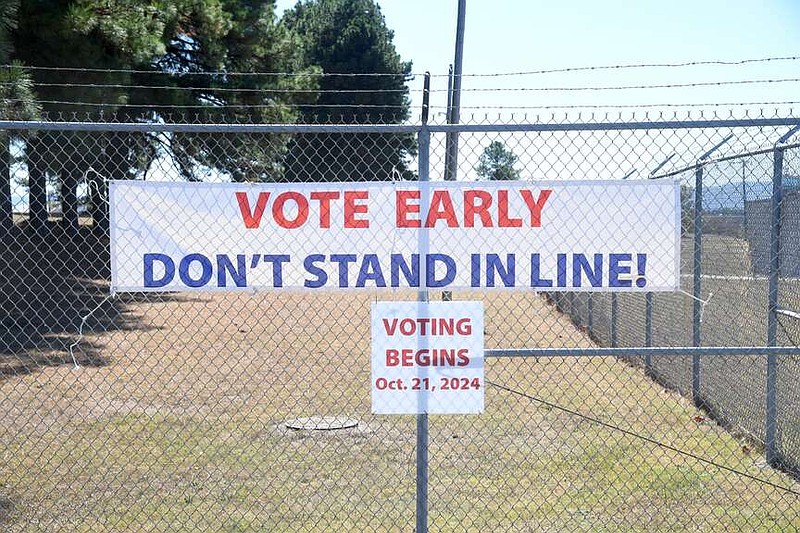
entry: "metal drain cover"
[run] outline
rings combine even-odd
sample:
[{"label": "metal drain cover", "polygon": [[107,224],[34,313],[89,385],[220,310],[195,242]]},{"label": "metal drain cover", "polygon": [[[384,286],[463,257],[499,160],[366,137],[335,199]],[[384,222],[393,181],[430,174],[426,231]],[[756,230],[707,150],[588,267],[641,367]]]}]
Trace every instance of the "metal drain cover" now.
[{"label": "metal drain cover", "polygon": [[358,427],[359,421],[354,418],[329,416],[330,417],[311,417],[299,418],[287,421],[285,424],[288,429],[297,430],[310,430],[325,431],[347,429]]}]

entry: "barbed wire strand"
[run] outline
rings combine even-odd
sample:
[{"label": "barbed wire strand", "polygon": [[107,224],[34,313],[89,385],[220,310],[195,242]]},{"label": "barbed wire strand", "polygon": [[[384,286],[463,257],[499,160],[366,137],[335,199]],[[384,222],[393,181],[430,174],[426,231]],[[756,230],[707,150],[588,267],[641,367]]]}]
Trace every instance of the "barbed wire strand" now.
[{"label": "barbed wire strand", "polygon": [[[229,109],[246,109],[309,108],[334,109],[339,108],[394,109],[406,109],[405,105],[389,104],[323,104],[281,103],[259,104],[176,104],[169,105],[98,102],[55,100],[37,100],[38,103],[53,105],[98,107],[147,108],[220,110]],[[766,106],[779,106],[800,105],[800,101],[786,100],[788,101],[763,101],[708,103],[665,103],[629,104],[586,104],[523,106],[462,106],[462,108],[477,111],[486,110],[513,111],[561,109],[588,110],[652,108],[678,108],[723,107]],[[433,110],[446,110],[448,106],[428,106]],[[11,102],[22,102],[14,98],[5,100]]]},{"label": "barbed wire strand", "polygon": [[796,496],[800,496],[800,491],[790,488],[719,463],[690,452],[623,428],[577,411],[537,397],[525,392],[511,388],[507,386],[487,380],[484,381],[490,385],[510,393],[527,399],[540,404],[612,430],[668,450],[710,466],[735,474]]},{"label": "barbed wire strand", "polygon": [[[570,67],[499,73],[475,74],[462,74],[463,77],[492,77],[515,76],[561,73],[568,73],[586,71],[617,70],[652,68],[677,68],[701,66],[740,66],[750,64],[799,60],[800,56],[779,56],[773,57],[745,59],[739,60],[715,60],[679,62],[623,64],[611,65],[589,66]],[[432,77],[444,77],[449,76],[444,74],[437,74]]]},{"label": "barbed wire strand", "polygon": [[[795,105],[800,104],[800,101],[752,101],[748,102],[725,102],[717,103],[713,102],[699,103],[657,103],[635,104],[589,104],[583,105],[579,104],[557,105],[519,106],[461,106],[461,109],[486,110],[524,110],[547,109],[612,109],[647,108],[657,108],[661,107],[668,108],[709,107],[751,106],[784,105]],[[447,106],[430,106],[431,109],[447,109]]]},{"label": "barbed wire strand", "polygon": [[[83,73],[114,73],[155,75],[179,77],[198,76],[224,76],[323,77],[402,77],[413,80],[416,76],[422,76],[422,73],[354,73],[332,72],[306,72],[296,73],[267,71],[261,72],[217,71],[172,72],[155,70],[133,69],[112,69],[68,67],[12,65],[0,65],[0,68],[20,68],[39,71],[57,71]],[[462,77],[495,77],[533,75],[559,73],[568,73],[586,71],[641,69],[650,68],[681,68],[701,66],[739,66],[762,63],[793,61],[799,60],[800,56],[772,56],[774,57],[750,58],[738,60],[708,60],[681,62],[641,63],[583,66],[496,73],[471,73],[461,74]],[[446,77],[450,74],[433,74],[432,77]]]},{"label": "barbed wire strand", "polygon": [[204,71],[174,72],[155,70],[131,69],[112,69],[69,67],[14,65],[2,64],[0,68],[11,68],[38,71],[88,73],[101,73],[158,75],[178,78],[183,77],[201,76],[238,77],[255,77],[259,76],[270,77],[317,77],[321,78],[330,77],[387,77],[402,78],[410,80],[423,74],[407,73],[351,73],[329,72],[253,72],[231,71]]},{"label": "barbed wire strand", "polygon": [[[290,89],[254,88],[243,88],[200,86],[192,87],[119,84],[93,84],[65,83],[35,83],[35,87],[45,87],[52,88],[56,87],[105,90],[110,89],[130,89],[176,91],[202,91],[226,93],[268,93],[291,94],[353,94],[374,93],[378,94],[391,93],[422,92],[422,89],[414,89],[408,88],[394,89]],[[0,86],[13,86],[14,82],[0,82]]]},{"label": "barbed wire strand", "polygon": [[[794,83],[800,82],[800,78],[773,78],[769,79],[754,79],[655,84],[592,86],[511,87],[462,88],[462,92],[565,92],[588,91],[609,91],[716,87],[748,85]],[[419,92],[423,90],[405,87],[400,89],[337,89],[333,90],[305,89],[234,88],[154,86],[117,84],[40,83],[35,85],[41,87],[71,87],[101,89],[138,89],[161,90],[204,91],[251,93],[312,94],[335,94],[396,93]],[[430,93],[447,93],[449,89],[431,89]],[[10,85],[12,82],[4,82],[0,85]]]},{"label": "barbed wire strand", "polygon": [[[565,87],[521,87],[499,88],[463,88],[461,92],[561,92],[584,91],[606,91],[662,89],[708,87],[732,86],[739,85],[792,83],[799,82],[800,78],[776,78],[772,79],[729,80],[713,82],[694,82],[684,83],[662,84],[621,85],[607,86],[587,86]],[[446,92],[448,89],[437,89],[430,92]]]},{"label": "barbed wire strand", "polygon": [[[36,102],[42,104],[73,106],[102,107],[109,108],[121,107],[126,108],[162,109],[199,109],[211,111],[225,109],[268,109],[279,108],[290,109],[295,107],[304,108],[357,108],[380,109],[405,109],[404,105],[356,104],[302,104],[284,103],[262,104],[180,104],[168,105],[150,104],[112,103],[77,101],[49,100],[37,100]],[[21,99],[8,99],[9,102],[21,102]]]}]

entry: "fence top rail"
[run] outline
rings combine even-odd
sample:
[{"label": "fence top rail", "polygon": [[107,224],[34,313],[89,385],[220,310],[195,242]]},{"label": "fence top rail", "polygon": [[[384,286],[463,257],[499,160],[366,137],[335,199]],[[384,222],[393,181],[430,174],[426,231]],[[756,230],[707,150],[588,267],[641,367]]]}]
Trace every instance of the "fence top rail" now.
[{"label": "fence top rail", "polygon": [[686,356],[698,354],[704,356],[764,356],[773,354],[788,356],[800,356],[800,346],[754,346],[740,347],[724,346],[684,347],[648,347],[584,348],[529,348],[507,349],[486,349],[484,355],[488,358],[515,357],[628,357],[643,356],[647,354],[659,356]]},{"label": "fence top rail", "polygon": [[613,122],[609,121],[548,123],[532,122],[508,124],[311,124],[223,124],[99,122],[33,121],[18,121],[0,120],[0,130],[53,131],[92,131],[206,133],[377,133],[398,134],[419,132],[424,130],[434,133],[558,132],[601,131],[654,130],[794,126],[800,125],[800,117],[788,117],[695,120],[682,120]]},{"label": "fence top rail", "polygon": [[52,131],[103,132],[180,133],[393,133],[397,134],[418,132],[422,127],[416,125],[404,124],[247,124],[219,124],[205,123],[201,124],[183,123],[141,123],[95,122],[7,121],[0,121],[0,130]]}]

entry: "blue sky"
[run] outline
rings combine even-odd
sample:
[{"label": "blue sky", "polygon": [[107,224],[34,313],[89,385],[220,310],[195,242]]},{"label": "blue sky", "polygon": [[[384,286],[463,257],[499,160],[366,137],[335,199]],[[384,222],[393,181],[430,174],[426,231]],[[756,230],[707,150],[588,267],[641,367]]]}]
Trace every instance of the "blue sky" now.
[{"label": "blue sky", "polygon": [[[640,63],[724,60],[800,55],[800,2],[789,0],[672,0],[668,1],[578,0],[568,1],[518,0],[467,0],[462,104],[463,114],[505,111],[485,108],[498,106],[675,104],[686,103],[800,100],[800,82],[693,88],[574,92],[503,91],[522,88],[691,83],[696,82],[800,77],[800,60],[741,66],[707,66],[661,69],[657,68],[488,78],[472,77],[468,75],[572,67]],[[395,31],[395,46],[404,59],[413,61],[414,71],[443,75],[433,79],[433,106],[446,104],[446,68],[453,61],[457,0],[379,0],[388,26]],[[295,3],[291,0],[278,0],[278,14]],[[421,79],[411,83],[412,91],[421,89]],[[418,106],[419,92],[413,92],[414,102]],[[486,87],[493,91],[474,91]]]},{"label": "blue sky", "polygon": [[[588,66],[740,60],[773,57],[800,56],[800,0],[788,0],[467,0],[462,93],[462,122],[529,122],[582,119],[597,120],[638,120],[693,117],[768,116],[795,116],[800,105],[756,104],[742,108],[728,103],[800,101],[800,82],[734,84],[693,87],[580,91],[536,90],[557,87],[597,87],[627,85],[667,85],[800,78],[800,60],[734,65],[706,65],[685,67],[624,69],[491,77],[480,75]],[[555,165],[542,160],[545,150],[504,135],[494,136],[516,150],[524,177],[576,178],[618,178],[633,170],[632,178],[642,178],[672,151],[677,155],[664,170],[684,166],[721,139],[724,132],[710,131],[687,134],[684,130],[655,142],[617,136],[603,149],[584,150],[578,158],[575,146],[564,148]],[[432,72],[432,121],[444,122],[448,65],[453,62],[458,0],[378,0],[389,28],[395,31],[394,45],[404,60],[412,60],[414,73]],[[716,153],[722,155],[770,145],[788,128],[742,133]],[[459,179],[474,179],[474,165],[481,150],[492,138],[462,138]],[[419,75],[410,83],[414,122],[418,121],[423,79]],[[436,168],[441,166],[443,143],[435,145],[431,156]],[[296,0],[277,0],[277,14],[294,5]],[[750,179],[766,179],[766,163]],[[582,109],[553,108],[549,106],[590,106]],[[684,104],[712,104],[699,108]],[[573,142],[564,138],[550,142]]]}]

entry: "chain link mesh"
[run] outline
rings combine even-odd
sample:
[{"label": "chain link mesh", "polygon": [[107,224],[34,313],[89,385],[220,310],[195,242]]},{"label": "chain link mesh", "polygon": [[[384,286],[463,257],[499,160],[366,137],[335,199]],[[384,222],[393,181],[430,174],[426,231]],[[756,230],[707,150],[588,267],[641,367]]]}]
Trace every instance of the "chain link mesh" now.
[{"label": "chain link mesh", "polygon": [[[85,123],[62,130],[20,125],[3,130],[14,215],[2,221],[3,243],[0,264],[0,527],[5,530],[413,530],[415,521],[415,417],[370,414],[369,319],[371,301],[417,299],[415,291],[198,293],[109,293],[107,182],[113,179],[216,181],[395,181],[417,177],[417,127],[376,132],[358,126],[334,132],[311,132],[289,126],[230,132],[224,125],[137,131]],[[484,302],[486,349],[570,348],[574,356],[487,358],[484,414],[429,417],[429,523],[431,530],[751,530],[794,531],[800,528],[800,394],[797,355],[777,357],[777,470],[765,461],[767,356],[719,353],[700,359],[700,391],[693,391],[692,355],[582,357],[582,349],[601,347],[688,347],[694,345],[694,303],[700,300],[700,346],[767,346],[774,141],[786,131],[786,123],[771,124],[762,116],[731,125],[711,119],[644,123],[632,117],[553,118],[525,126],[480,119],[458,133],[458,179],[648,179],[660,161],[675,155],[656,177],[694,164],[702,153],[732,133],[733,137],[705,165],[676,173],[682,189],[681,292],[652,294],[651,321],[645,294],[509,291],[454,291],[452,299]],[[776,343],[798,348],[800,299],[800,151],[789,147],[784,151],[781,251]],[[703,168],[701,292],[693,295],[696,168]],[[433,181],[444,179],[447,132],[432,130],[429,171]],[[504,149],[505,174],[485,155],[494,142]]]}]

